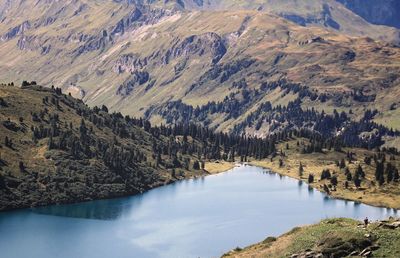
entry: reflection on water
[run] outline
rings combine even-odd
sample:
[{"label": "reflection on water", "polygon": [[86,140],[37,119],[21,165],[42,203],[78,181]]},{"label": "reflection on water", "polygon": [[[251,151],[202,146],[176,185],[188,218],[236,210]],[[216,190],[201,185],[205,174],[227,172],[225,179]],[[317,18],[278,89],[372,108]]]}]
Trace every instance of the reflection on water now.
[{"label": "reflection on water", "polygon": [[125,258],[138,257],[142,258],[173,257],[216,257],[237,246],[245,246],[261,240],[268,236],[279,235],[300,224],[310,224],[329,217],[349,217],[359,219],[368,217],[372,220],[397,215],[397,210],[369,206],[355,202],[333,199],[303,183],[285,176],[281,176],[264,169],[247,166],[242,166],[227,173],[201,178],[187,180],[155,189],[143,194],[126,198],[90,202],[78,204],[54,206],[10,212],[0,213],[0,243],[1,257],[59,258],[85,258],[89,257],[102,258],[114,257]]},{"label": "reflection on water", "polygon": [[309,185],[307,187],[309,195],[313,195],[314,191],[314,188]]},{"label": "reflection on water", "polygon": [[122,217],[122,213],[128,212],[133,207],[139,208],[141,203],[142,199],[140,195],[135,198],[125,198],[105,200],[101,200],[76,204],[51,206],[35,208],[31,209],[35,213],[42,214],[65,217],[69,217],[89,219],[108,220],[114,220]]}]

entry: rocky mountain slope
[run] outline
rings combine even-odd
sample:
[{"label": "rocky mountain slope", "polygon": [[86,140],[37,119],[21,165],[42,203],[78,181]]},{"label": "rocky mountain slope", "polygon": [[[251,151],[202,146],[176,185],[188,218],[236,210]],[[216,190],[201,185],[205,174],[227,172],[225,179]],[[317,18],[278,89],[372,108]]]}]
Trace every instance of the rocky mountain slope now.
[{"label": "rocky mountain slope", "polygon": [[[46,85],[60,85],[64,90],[92,105],[106,104],[112,110],[137,116],[145,116],[155,123],[165,123],[171,121],[164,112],[177,101],[195,109],[204,107],[213,102],[220,103],[233,98],[239,109],[233,117],[225,112],[209,112],[205,115],[211,126],[221,130],[233,130],[268,101],[273,106],[284,106],[300,97],[302,109],[312,108],[332,114],[334,109],[345,112],[354,120],[360,120],[367,110],[377,110],[371,119],[390,128],[400,128],[398,120],[399,91],[400,49],[394,45],[377,39],[391,40],[398,31],[393,28],[371,25],[336,1],[195,1],[191,0],[173,1],[109,1],[103,0],[41,1],[2,1],[0,7],[1,20],[0,27],[0,80],[10,81],[20,78],[34,79]],[[308,18],[303,24],[292,10],[303,13],[299,16]],[[243,130],[250,132],[256,129],[247,124]],[[267,127],[261,126],[262,131]]]}]

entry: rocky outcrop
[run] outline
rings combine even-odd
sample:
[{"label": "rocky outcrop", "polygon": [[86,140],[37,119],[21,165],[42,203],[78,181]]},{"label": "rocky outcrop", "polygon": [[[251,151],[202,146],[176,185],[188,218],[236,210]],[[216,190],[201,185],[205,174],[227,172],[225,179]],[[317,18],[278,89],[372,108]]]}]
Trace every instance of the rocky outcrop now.
[{"label": "rocky outcrop", "polygon": [[17,26],[10,29],[8,32],[1,36],[1,40],[5,41],[8,40],[12,39],[20,35],[23,35],[23,33],[31,28],[31,25],[29,21],[24,21],[24,22]]},{"label": "rocky outcrop", "polygon": [[75,56],[79,56],[85,53],[102,49],[105,49],[108,44],[112,41],[112,38],[108,36],[108,32],[104,30],[98,35],[89,36],[86,40],[83,45],[79,46],[73,53]]},{"label": "rocky outcrop", "polygon": [[[142,58],[138,54],[132,53],[122,55],[116,60],[112,68],[115,73],[120,74],[127,72],[133,74],[134,78],[133,80],[129,80],[126,84],[120,86],[119,90],[117,92],[118,96],[121,92],[120,89],[130,89],[136,85],[137,83],[136,79],[141,78],[142,72],[138,72],[148,66],[164,66],[169,64],[173,60],[178,60],[174,67],[175,75],[178,76],[186,67],[190,59],[195,58],[201,58],[202,62],[214,65],[220,61],[227,51],[222,39],[217,33],[205,33],[198,35],[192,35],[181,40],[179,40],[164,52],[156,51],[150,55]],[[163,84],[169,84],[172,81],[168,81]]]},{"label": "rocky outcrop", "polygon": [[163,59],[163,64],[168,64],[171,60],[179,57],[188,58],[192,56],[199,56],[197,57],[209,56],[211,59],[211,63],[214,64],[218,63],[227,51],[222,39],[218,34],[211,32],[202,34],[190,36],[178,42],[167,51]]},{"label": "rocky outcrop", "polygon": [[238,60],[231,63],[223,64],[219,64],[214,66],[203,74],[198,81],[191,85],[190,89],[187,93],[204,84],[211,81],[216,80],[218,79],[219,83],[222,83],[226,81],[232,76],[237,73],[248,68],[254,63],[257,61],[253,59],[248,59],[244,59]]},{"label": "rocky outcrop", "polygon": [[111,33],[112,36],[124,34],[125,30],[130,27],[133,23],[139,21],[140,18],[144,19],[143,13],[138,8],[134,8],[134,9],[128,16],[123,18],[116,24]]},{"label": "rocky outcrop", "polygon": [[147,58],[141,59],[138,55],[131,53],[130,54],[126,54],[119,57],[115,62],[113,66],[113,71],[118,74],[121,74],[125,72],[133,73],[138,70],[143,69],[147,64]]},{"label": "rocky outcrop", "polygon": [[116,93],[117,95],[126,96],[130,95],[136,86],[139,86],[144,84],[148,82],[150,78],[150,76],[148,72],[144,71],[134,71],[132,75],[126,82],[119,86]]}]

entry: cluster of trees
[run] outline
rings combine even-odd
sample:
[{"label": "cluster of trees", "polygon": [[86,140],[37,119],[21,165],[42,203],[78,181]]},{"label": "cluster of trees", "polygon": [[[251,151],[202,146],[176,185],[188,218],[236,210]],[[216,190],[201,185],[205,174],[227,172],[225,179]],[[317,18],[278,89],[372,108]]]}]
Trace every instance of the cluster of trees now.
[{"label": "cluster of trees", "polygon": [[303,86],[283,80],[263,83],[259,89],[249,89],[245,80],[243,79],[232,84],[232,88],[239,90],[226,96],[224,100],[219,102],[212,101],[202,106],[193,107],[185,104],[180,101],[172,101],[163,106],[149,109],[146,113],[147,118],[155,114],[160,115],[166,119],[167,124],[196,122],[206,126],[211,124],[211,115],[218,114],[224,117],[225,121],[229,119],[236,119],[245,114],[254,103],[260,100],[271,91],[279,87],[283,91],[282,96],[291,93],[297,93],[299,97],[286,106],[278,105],[274,107],[270,102],[263,102],[240,123],[233,128],[232,133],[239,135],[246,132],[246,128],[262,129],[262,125],[268,125],[266,134],[274,134],[284,131],[308,129],[312,138],[322,136],[324,141],[320,143],[315,143],[311,146],[306,146],[303,150],[304,154],[321,150],[321,145],[329,145],[328,142],[335,142],[335,148],[348,147],[359,147],[372,149],[383,144],[382,136],[398,136],[400,133],[371,121],[376,114],[376,110],[367,110],[363,118],[359,121],[352,121],[347,113],[334,111],[332,115],[312,109],[303,109],[302,102],[305,97],[313,100],[326,101],[328,97],[326,94],[319,94]]},{"label": "cluster of trees", "polygon": [[167,124],[182,123],[189,123],[193,121],[200,123],[205,126],[209,125],[211,122],[208,115],[217,114],[222,114],[225,116],[225,120],[236,119],[244,113],[251,105],[255,101],[260,99],[263,95],[257,90],[243,89],[235,93],[231,93],[228,97],[227,95],[222,102],[209,101],[206,105],[193,107],[190,105],[185,104],[180,100],[169,102],[163,106],[156,108],[146,110],[145,117],[149,118],[152,114],[157,113],[166,119]]},{"label": "cluster of trees", "polygon": [[[291,133],[278,134],[264,139],[212,131],[206,127],[191,123],[177,123],[171,126],[152,126],[150,122],[141,118],[137,119],[117,113],[109,114],[107,106],[89,108],[80,101],[76,100],[69,96],[63,95],[60,89],[54,87],[52,97],[44,97],[42,102],[46,107],[39,112],[31,112],[32,123],[31,130],[34,142],[44,139],[48,139],[48,150],[63,150],[75,159],[102,159],[104,164],[124,178],[131,174],[140,166],[149,166],[155,168],[197,170],[203,169],[206,160],[216,160],[221,159],[229,161],[235,161],[235,157],[240,157],[240,161],[247,161],[248,157],[263,159],[276,152],[275,147],[276,142],[291,137]],[[78,127],[72,122],[61,119],[58,112],[62,112],[61,103],[72,109],[82,118]],[[95,131],[99,130],[103,131],[107,129],[112,131],[115,136],[111,140],[100,137]],[[146,144],[151,146],[151,155],[149,156],[143,148]],[[55,108],[56,112],[49,112],[51,106]]]},{"label": "cluster of trees", "polygon": [[[367,111],[364,119],[360,121],[351,121],[347,113],[343,112],[340,113],[334,110],[333,114],[328,114],[311,109],[304,110],[301,106],[301,98],[298,98],[290,103],[285,107],[279,106],[273,107],[267,102],[259,106],[259,108],[247,116],[243,122],[235,126],[234,132],[239,133],[249,127],[253,127],[258,131],[264,123],[269,125],[269,133],[273,133],[280,131],[308,129],[312,135],[321,135],[327,141],[335,141],[337,145],[351,147],[361,147],[370,149],[383,145],[382,136],[387,135],[392,136],[399,135],[399,132],[389,129],[370,120],[371,116],[371,111]],[[375,132],[360,138],[360,133],[376,131]],[[305,153],[313,152],[313,148],[304,150]]]},{"label": "cluster of trees", "polygon": [[[388,162],[386,161],[386,157],[385,152],[379,152],[372,157],[368,156],[364,158],[365,165],[372,166],[372,160],[375,164],[375,178],[376,182],[382,185],[386,183],[399,182],[400,178],[398,169],[396,167],[393,162]],[[344,172],[346,179],[344,186],[347,188],[349,187],[351,182],[353,182],[355,187],[359,188],[366,177],[366,174],[361,164],[358,165],[353,173],[350,170],[346,165],[345,159],[336,162],[337,166]],[[338,183],[338,177],[328,169],[324,169],[321,174],[320,180],[329,180],[331,186],[336,187]],[[309,181],[310,183],[314,182],[314,175],[309,175]],[[348,153],[347,157],[351,163],[352,161],[352,154]],[[392,161],[393,161],[394,157],[395,156],[391,156]],[[375,181],[372,181],[372,184],[375,184]]]},{"label": "cluster of trees", "polygon": [[398,182],[400,178],[398,169],[389,161],[388,163],[386,160],[386,156],[384,155],[374,155],[373,159],[376,165],[375,174],[375,178],[377,182],[382,186],[385,182],[389,183],[394,182]]}]

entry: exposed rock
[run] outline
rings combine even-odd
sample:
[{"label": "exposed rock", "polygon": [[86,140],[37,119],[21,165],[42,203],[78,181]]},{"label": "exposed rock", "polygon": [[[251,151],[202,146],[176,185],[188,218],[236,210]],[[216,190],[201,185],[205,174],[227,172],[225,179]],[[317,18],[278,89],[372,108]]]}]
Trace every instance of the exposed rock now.
[{"label": "exposed rock", "polygon": [[72,84],[70,85],[69,85],[65,91],[66,93],[70,94],[75,98],[79,99],[83,99],[84,98],[86,93],[85,92],[81,87]]},{"label": "exposed rock", "polygon": [[89,38],[87,38],[83,44],[73,51],[74,56],[79,56],[85,53],[97,50],[104,49],[108,44],[108,43],[112,41],[111,37],[105,35],[103,31],[100,35],[93,36],[89,36]]},{"label": "exposed rock", "polygon": [[29,21],[25,21],[19,25],[15,27],[10,29],[8,32],[1,36],[1,38],[3,41],[12,39],[13,38],[19,35],[21,35],[27,30],[31,28],[31,25]]},{"label": "exposed rock", "polygon": [[172,48],[168,50],[163,58],[163,64],[168,64],[171,60],[179,57],[188,58],[195,55],[201,57],[206,55],[210,55],[212,64],[218,63],[220,59],[224,56],[227,50],[225,46],[221,37],[215,33],[211,32],[198,35],[194,35],[190,36],[175,44]]},{"label": "exposed rock", "polygon": [[135,71],[132,75],[130,79],[129,79],[123,84],[118,87],[116,94],[118,95],[127,96],[131,94],[131,93],[137,85],[138,86],[142,85],[147,82],[148,82],[150,77],[148,72],[142,71]]},{"label": "exposed rock", "polygon": [[391,223],[387,221],[388,222],[383,221],[377,226],[389,229],[395,229],[400,228],[400,221],[393,222]]},{"label": "exposed rock", "polygon": [[256,62],[256,60],[250,59],[242,59],[226,64],[219,64],[213,67],[209,70],[204,73],[197,82],[190,87],[189,92],[197,87],[206,83],[210,81],[215,80],[219,78],[219,83],[222,83],[226,81],[233,75],[237,73],[242,70],[249,68],[252,64]]},{"label": "exposed rock", "polygon": [[123,55],[117,59],[113,67],[113,71],[116,73],[120,74],[126,72],[133,73],[138,70],[143,69],[147,64],[147,58],[141,59],[135,54],[131,53],[132,54],[127,54]]}]

